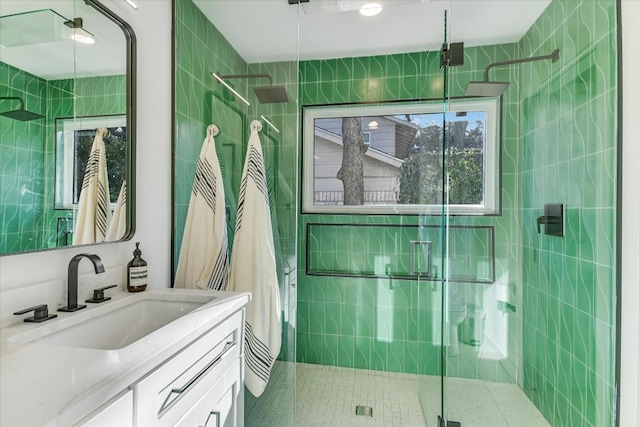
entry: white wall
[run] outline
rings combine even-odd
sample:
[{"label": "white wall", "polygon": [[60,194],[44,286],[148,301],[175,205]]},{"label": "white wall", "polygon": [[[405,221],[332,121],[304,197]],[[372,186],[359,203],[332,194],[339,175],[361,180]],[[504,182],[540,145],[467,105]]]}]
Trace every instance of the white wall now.
[{"label": "white wall", "polygon": [[103,0],[104,4],[131,25],[137,37],[137,167],[136,233],[132,241],[85,248],[75,248],[0,257],[0,326],[22,321],[20,317],[11,315],[15,310],[46,302],[51,308],[65,301],[67,266],[69,261],[75,254],[89,251],[98,254],[105,264],[106,273],[96,276],[89,261],[80,262],[81,288],[80,298],[91,292],[92,288],[112,283],[126,285],[126,265],[131,259],[135,241],[140,241],[143,257],[149,263],[149,287],[157,288],[170,286],[170,272],[171,152],[171,18],[172,12],[170,0],[138,0],[139,10],[134,11],[122,0]]},{"label": "white wall", "polygon": [[622,248],[622,311],[621,380],[620,399],[621,405],[620,426],[640,426],[640,351],[640,195],[640,169],[637,164],[640,157],[640,134],[637,123],[640,112],[640,59],[640,3],[636,0],[622,0],[623,64],[623,191]]}]

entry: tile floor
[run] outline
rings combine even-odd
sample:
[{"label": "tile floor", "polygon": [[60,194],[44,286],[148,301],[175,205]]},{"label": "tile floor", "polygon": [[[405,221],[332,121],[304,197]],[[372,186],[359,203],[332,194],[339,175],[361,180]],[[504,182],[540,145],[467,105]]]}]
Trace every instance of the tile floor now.
[{"label": "tile floor", "polygon": [[[437,427],[436,419],[440,409],[440,377],[373,371],[297,363],[295,377],[292,362],[276,362],[268,388],[260,398],[255,400],[247,391],[245,405],[245,427],[294,427],[294,419],[291,409],[296,401],[295,427],[348,426],[385,427],[392,426],[415,427]],[[451,378],[446,380],[447,410],[449,419],[461,422],[463,427],[493,427],[498,426],[537,427],[550,426],[517,385]],[[355,416],[355,405],[365,405],[373,408],[373,417]],[[297,396],[294,401],[293,384],[296,385]]]}]

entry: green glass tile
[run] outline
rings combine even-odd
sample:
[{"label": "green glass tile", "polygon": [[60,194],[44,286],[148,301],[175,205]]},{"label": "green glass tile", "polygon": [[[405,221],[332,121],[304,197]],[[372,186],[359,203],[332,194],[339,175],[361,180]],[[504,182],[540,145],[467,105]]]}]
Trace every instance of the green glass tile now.
[{"label": "green glass tile", "polygon": [[596,273],[595,280],[595,309],[594,314],[597,319],[609,325],[614,324],[614,316],[615,308],[614,304],[616,291],[614,285],[615,281],[613,268],[605,265],[596,265],[595,269]]},{"label": "green glass tile", "polygon": [[406,339],[412,341],[419,341],[422,336],[421,333],[423,327],[420,323],[419,318],[419,310],[415,307],[410,307],[407,312],[407,320]]},{"label": "green glass tile", "polygon": [[352,72],[353,70],[353,58],[340,58],[332,61],[334,69],[334,78],[337,80],[350,80],[353,76]]},{"label": "green glass tile", "polygon": [[420,369],[419,373],[427,375],[440,375],[442,374],[440,362],[441,357],[440,352],[440,347],[433,345],[420,343]]},{"label": "green glass tile", "polygon": [[340,335],[345,336],[355,336],[357,333],[358,318],[357,313],[357,306],[354,304],[341,304],[340,307],[341,311],[340,316]]},{"label": "green glass tile", "polygon": [[344,299],[343,294],[344,284],[342,279],[335,278],[328,281],[326,287],[326,303],[337,304],[342,303]]},{"label": "green glass tile", "polygon": [[386,371],[388,364],[388,354],[387,354],[389,345],[387,342],[378,340],[374,338],[372,341],[371,352],[371,356],[370,369],[380,371]]},{"label": "green glass tile", "polygon": [[355,338],[354,355],[354,359],[353,363],[355,368],[364,369],[371,369],[371,355],[372,339],[367,337],[359,336]]},{"label": "green glass tile", "polygon": [[341,324],[341,317],[342,305],[338,303],[326,303],[325,320],[324,334],[337,334],[341,333],[342,329]]},{"label": "green glass tile", "polygon": [[320,334],[324,333],[326,306],[325,302],[313,301],[309,306],[309,331],[314,334]]},{"label": "green glass tile", "polygon": [[338,363],[338,336],[334,335],[328,335],[326,334],[322,336],[323,341],[321,357],[321,364],[329,366],[336,366]]},{"label": "green glass tile", "polygon": [[319,334],[312,333],[307,335],[308,338],[306,346],[305,363],[321,364],[324,344],[323,335]]},{"label": "green glass tile", "polygon": [[298,300],[296,307],[297,314],[296,319],[296,329],[301,332],[308,333],[310,332],[309,303],[305,301]]},{"label": "green glass tile", "polygon": [[374,307],[369,305],[356,305],[356,333],[358,337],[371,337],[375,336],[374,317]]},{"label": "green glass tile", "polygon": [[404,367],[403,372],[407,373],[416,374],[418,373],[420,364],[419,362],[420,350],[420,344],[415,342],[409,341],[404,341],[403,344],[405,346],[404,353],[405,357],[404,362]]},{"label": "green glass tile", "polygon": [[406,367],[405,358],[406,347],[404,341],[395,341],[388,344],[387,351],[387,365],[386,370],[393,372],[405,372],[405,365]]},{"label": "green glass tile", "polygon": [[311,288],[311,301],[315,303],[327,303],[327,291],[326,293],[328,279],[331,278],[318,277],[314,282]]},{"label": "green glass tile", "polygon": [[338,358],[337,362],[338,366],[353,368],[354,366],[354,358],[355,344],[356,338],[352,336],[338,336]]}]

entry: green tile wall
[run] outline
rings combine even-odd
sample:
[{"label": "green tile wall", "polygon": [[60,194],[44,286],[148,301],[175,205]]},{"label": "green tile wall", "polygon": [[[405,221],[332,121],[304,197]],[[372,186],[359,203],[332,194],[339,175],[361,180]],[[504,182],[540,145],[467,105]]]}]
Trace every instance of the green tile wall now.
[{"label": "green tile wall", "polygon": [[[3,207],[0,222],[2,226],[0,230],[0,253],[39,249],[42,245],[42,231],[44,227],[42,198],[44,194],[45,176],[43,167],[45,163],[44,136],[47,128],[44,120],[38,120],[23,122],[0,116],[0,192]],[[5,96],[16,96],[24,98],[26,110],[45,115],[47,103],[47,88],[46,81],[0,61],[0,95]],[[16,101],[0,101],[2,111],[17,109],[20,104]]]},{"label": "green tile wall", "polygon": [[[560,48],[560,60],[556,63],[541,62],[522,68],[519,78],[521,94],[522,166],[520,173],[520,197],[522,224],[523,298],[524,390],[553,426],[612,426],[614,407],[615,320],[616,152],[616,43],[615,0],[574,2],[561,0],[553,2],[518,44],[521,56],[548,54],[555,48]],[[566,207],[566,237],[560,238],[536,234],[534,224],[545,203],[564,203]]]},{"label": "green tile wall", "polygon": [[[323,277],[306,276],[306,259],[299,257],[297,359],[302,362],[410,373],[439,374],[442,370],[440,366],[441,285],[414,281]],[[452,225],[479,225],[495,227],[495,282],[490,284],[452,283],[447,290],[448,300],[478,305],[484,309],[493,326],[487,337],[501,343],[501,360],[484,359],[468,346],[456,356],[447,357],[446,375],[451,376],[509,382],[517,382],[520,341],[517,314],[520,304],[516,288],[520,273],[519,254],[520,240],[517,183],[519,163],[517,93],[508,93],[505,98],[504,136],[502,149],[503,165],[502,215],[495,217],[454,217],[450,219]],[[442,97],[443,75],[439,67],[439,52],[418,52],[394,55],[307,61],[300,62],[301,104],[328,104],[342,102],[376,101]],[[484,69],[489,63],[514,58],[517,53],[517,44],[465,48],[465,65],[450,70],[450,96],[463,95],[468,80],[481,80]],[[356,215],[328,215],[304,214],[299,217],[300,253],[304,253],[307,245],[304,232],[308,223],[417,225],[421,223],[439,225],[441,219],[436,216],[421,220],[414,216]],[[352,245],[363,249],[350,254],[353,259],[375,252],[378,239],[372,233],[360,237]],[[496,70],[497,79],[510,79],[514,70]],[[464,246],[466,240],[452,241],[452,248]],[[507,305],[516,307],[516,313],[504,309]]]},{"label": "green tile wall", "polygon": [[[5,96],[18,96],[24,99],[27,110],[43,114],[46,119],[23,122],[0,116],[2,160],[2,180],[0,186],[4,209],[0,234],[0,253],[25,251],[55,247],[57,243],[57,219],[61,217],[72,218],[72,211],[53,210],[55,154],[55,119],[79,116],[118,114],[126,111],[125,75],[47,81],[4,63],[0,63],[0,92]],[[3,100],[2,109],[8,110],[18,106]]]}]

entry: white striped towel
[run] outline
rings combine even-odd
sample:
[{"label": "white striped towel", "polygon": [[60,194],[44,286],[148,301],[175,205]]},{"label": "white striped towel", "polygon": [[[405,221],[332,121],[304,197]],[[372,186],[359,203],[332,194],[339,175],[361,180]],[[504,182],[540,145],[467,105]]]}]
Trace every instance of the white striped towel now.
[{"label": "white striped towel", "polygon": [[79,202],[73,241],[73,245],[101,242],[105,240],[111,216],[109,187],[104,143],[103,138],[109,133],[106,128],[102,127],[97,129],[85,171]]},{"label": "white striped towel", "polygon": [[126,230],[126,181],[123,180],[121,188],[107,233],[106,238],[107,241],[114,241],[122,239],[124,237]]},{"label": "white striped towel", "polygon": [[185,226],[174,287],[204,289],[227,290],[229,276],[229,265],[225,197],[220,167],[216,151],[214,137],[220,132],[215,125],[210,125],[207,129],[207,134],[202,147],[196,170]]},{"label": "white striped towel", "polygon": [[246,372],[245,385],[254,396],[259,397],[265,389],[269,379],[271,369],[280,350],[281,344],[280,302],[269,200],[262,149],[258,133],[262,127],[258,120],[251,122],[251,132],[241,182],[231,265],[230,289],[235,291],[252,292],[252,299],[246,307],[245,332],[245,358]]}]

